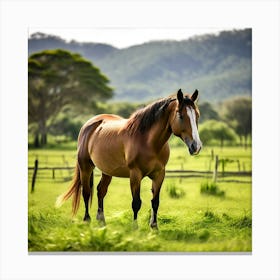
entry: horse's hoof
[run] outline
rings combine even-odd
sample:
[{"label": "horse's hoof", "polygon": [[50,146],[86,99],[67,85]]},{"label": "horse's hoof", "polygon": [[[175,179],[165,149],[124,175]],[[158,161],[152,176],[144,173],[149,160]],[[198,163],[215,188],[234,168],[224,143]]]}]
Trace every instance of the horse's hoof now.
[{"label": "horse's hoof", "polygon": [[103,227],[106,226],[105,217],[103,212],[97,212],[96,219],[98,222],[99,226]]},{"label": "horse's hoof", "polygon": [[103,212],[101,213],[98,212],[96,216],[96,219],[99,221],[101,221],[105,223],[105,217]]},{"label": "horse's hoof", "polygon": [[155,230],[159,230],[158,229],[157,223],[153,222],[154,223],[150,223],[150,225],[151,229]]},{"label": "horse's hoof", "polygon": [[82,220],[85,222],[89,223],[91,221],[91,217],[89,215],[85,215],[84,219]]}]

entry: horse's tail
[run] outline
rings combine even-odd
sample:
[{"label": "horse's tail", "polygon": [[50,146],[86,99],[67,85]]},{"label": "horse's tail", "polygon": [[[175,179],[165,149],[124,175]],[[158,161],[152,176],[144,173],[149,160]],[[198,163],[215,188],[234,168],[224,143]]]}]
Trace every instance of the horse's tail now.
[{"label": "horse's tail", "polygon": [[71,184],[69,190],[64,193],[57,198],[56,203],[56,207],[59,207],[67,200],[72,196],[73,196],[72,205],[72,216],[75,216],[78,210],[80,202],[81,191],[82,185],[81,186],[80,172],[79,163],[77,162],[73,179]]},{"label": "horse's tail", "polygon": [[[91,169],[94,166],[89,154],[88,149],[88,144],[89,138],[92,133],[100,124],[103,120],[102,119],[94,121],[94,120],[89,124],[84,126],[81,130],[79,134],[78,141],[78,158],[73,179],[68,191],[58,197],[56,201],[56,207],[60,207],[66,200],[73,196],[72,205],[72,216],[75,216],[78,210],[80,204],[80,200],[82,189],[81,177],[80,173],[84,166],[91,165]],[[92,200],[92,190],[90,188],[89,200],[91,206]],[[93,181],[93,172],[91,171],[90,179],[91,181],[90,186]]]}]

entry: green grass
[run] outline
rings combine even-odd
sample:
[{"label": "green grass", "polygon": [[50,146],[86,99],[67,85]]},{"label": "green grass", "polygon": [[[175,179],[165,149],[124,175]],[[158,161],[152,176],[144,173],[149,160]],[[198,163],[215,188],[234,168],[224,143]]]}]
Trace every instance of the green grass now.
[{"label": "green grass", "polygon": [[[56,197],[68,188],[70,175],[68,171],[57,172],[54,180],[50,170],[46,171],[39,171],[34,193],[30,194],[32,172],[29,172],[29,206],[28,237],[29,251],[92,251],[181,252],[250,252],[252,248],[252,218],[251,195],[251,177],[218,177],[218,188],[224,192],[225,196],[213,195],[202,195],[201,190],[201,184],[207,179],[203,178],[165,178],[162,188],[158,216],[159,231],[149,229],[151,190],[151,181],[147,178],[143,179],[141,187],[142,206],[138,216],[138,228],[136,231],[132,221],[131,197],[129,179],[113,178],[104,201],[105,213],[107,225],[102,228],[95,219],[97,208],[96,186],[100,177],[97,171],[95,178],[95,187],[92,207],[90,211],[92,219],[90,225],[82,222],[84,211],[82,200],[77,216],[71,220],[71,201],[67,201],[59,210],[54,207]],[[203,150],[198,157],[190,157],[185,147],[173,147],[167,169],[180,169],[183,163],[184,169],[199,170],[205,170],[211,160],[211,148]],[[75,163],[75,150],[29,150],[29,165],[32,166],[35,158],[39,158],[39,166],[65,166],[65,160],[72,167]],[[251,164],[251,150],[246,151],[240,148],[224,148],[222,152],[219,148],[214,148],[220,156],[243,160],[249,168]],[[236,165],[227,164],[226,170],[236,171]]]}]

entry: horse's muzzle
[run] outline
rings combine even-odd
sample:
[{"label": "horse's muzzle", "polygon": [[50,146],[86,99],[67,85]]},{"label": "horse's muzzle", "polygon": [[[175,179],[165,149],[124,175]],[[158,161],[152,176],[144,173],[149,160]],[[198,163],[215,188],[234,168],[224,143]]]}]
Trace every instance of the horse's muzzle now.
[{"label": "horse's muzzle", "polygon": [[190,141],[187,137],[185,140],[186,145],[188,146],[189,152],[192,155],[197,155],[200,151],[202,147],[202,145],[200,141],[198,142],[194,140]]}]

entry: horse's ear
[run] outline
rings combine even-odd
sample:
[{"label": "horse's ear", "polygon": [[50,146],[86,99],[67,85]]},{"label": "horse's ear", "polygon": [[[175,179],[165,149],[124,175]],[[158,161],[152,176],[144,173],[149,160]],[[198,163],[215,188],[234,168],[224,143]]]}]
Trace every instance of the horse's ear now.
[{"label": "horse's ear", "polygon": [[177,93],[177,98],[179,102],[180,105],[183,101],[184,97],[183,98],[183,93],[181,89],[179,89]]},{"label": "horse's ear", "polygon": [[196,89],[193,94],[192,93],[191,99],[193,102],[197,99],[198,95],[198,90]]}]

